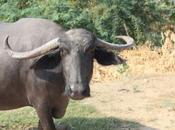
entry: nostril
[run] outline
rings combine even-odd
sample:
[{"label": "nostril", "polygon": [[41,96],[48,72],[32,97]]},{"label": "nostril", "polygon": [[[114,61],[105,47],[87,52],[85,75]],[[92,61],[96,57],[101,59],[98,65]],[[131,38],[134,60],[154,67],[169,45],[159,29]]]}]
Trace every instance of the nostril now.
[{"label": "nostril", "polygon": [[86,97],[89,97],[90,95],[90,93],[88,89],[84,89],[86,90],[82,91],[82,95]]},{"label": "nostril", "polygon": [[72,92],[72,90],[69,85],[66,85],[64,92],[64,95],[68,95],[67,96],[71,94]]}]

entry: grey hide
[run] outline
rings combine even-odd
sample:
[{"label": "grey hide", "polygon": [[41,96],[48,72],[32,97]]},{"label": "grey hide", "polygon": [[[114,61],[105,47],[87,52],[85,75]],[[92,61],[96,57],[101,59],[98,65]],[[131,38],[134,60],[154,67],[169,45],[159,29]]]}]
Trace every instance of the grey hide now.
[{"label": "grey hide", "polygon": [[[62,27],[51,21],[43,19],[29,18],[24,18],[12,23],[0,23],[0,110],[7,110],[14,109],[26,106],[31,106],[36,110],[39,120],[39,125],[38,123],[39,130],[56,130],[55,126],[53,122],[53,118],[59,118],[63,117],[70,98],[77,100],[79,100],[90,96],[90,90],[89,83],[91,79],[93,71],[93,60],[96,59],[98,63],[105,65],[120,64],[126,61],[106,49],[118,49],[109,43],[105,43],[90,32],[84,29],[78,29],[64,30]],[[46,46],[44,45],[55,38],[57,38],[52,44],[56,45],[56,48],[50,45]],[[127,45],[123,45],[125,50],[134,44],[130,43]],[[129,37],[121,37],[127,42],[126,38],[129,38],[130,42],[133,42],[133,39]]]}]

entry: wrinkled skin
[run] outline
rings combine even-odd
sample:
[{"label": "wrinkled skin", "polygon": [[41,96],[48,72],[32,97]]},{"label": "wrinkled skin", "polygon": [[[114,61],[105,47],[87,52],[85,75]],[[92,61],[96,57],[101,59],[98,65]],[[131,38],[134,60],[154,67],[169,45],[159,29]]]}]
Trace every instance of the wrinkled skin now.
[{"label": "wrinkled skin", "polygon": [[[60,118],[64,116],[68,103],[70,98],[77,100],[79,100],[90,96],[90,90],[89,83],[91,79],[93,71],[93,60],[96,59],[99,63],[104,65],[119,64],[123,62],[123,61],[120,57],[116,56],[111,52],[97,48],[94,45],[95,36],[91,33],[83,29],[74,29],[66,31],[58,25],[50,21],[42,19],[38,19],[26,18],[27,19],[22,19],[14,23],[0,23],[0,60],[1,58],[0,67],[0,110],[7,110],[14,109],[26,106],[31,106],[36,110],[39,120],[39,130],[56,130],[54,123],[52,118]],[[25,60],[19,60],[11,58],[4,49],[4,39],[8,34],[10,37],[9,42],[13,50],[22,52],[36,48],[42,45],[46,42],[58,36],[67,44],[58,50],[55,50],[47,54],[33,59]]]}]

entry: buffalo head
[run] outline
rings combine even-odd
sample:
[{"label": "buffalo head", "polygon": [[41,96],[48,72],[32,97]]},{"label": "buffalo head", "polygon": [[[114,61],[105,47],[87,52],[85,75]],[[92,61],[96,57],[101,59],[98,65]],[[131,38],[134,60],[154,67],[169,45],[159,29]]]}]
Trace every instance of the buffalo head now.
[{"label": "buffalo head", "polygon": [[73,99],[82,99],[86,97],[90,96],[90,90],[89,83],[91,79],[93,71],[93,59],[96,59],[98,63],[104,65],[119,64],[123,62],[123,61],[119,56],[115,56],[112,52],[107,51],[107,49],[111,49],[120,50],[126,49],[132,47],[134,43],[134,41],[131,37],[127,36],[117,36],[117,38],[120,38],[127,42],[127,44],[120,45],[118,44],[112,44],[102,40],[93,35],[92,33],[84,29],[73,29],[64,33],[64,35],[58,37],[37,48],[30,51],[24,52],[16,52],[11,49],[8,42],[8,37],[6,38],[5,43],[6,50],[8,53],[12,58],[21,59],[27,59],[34,58],[40,56],[41,56],[40,60],[41,59],[50,53],[56,52],[59,59],[57,62],[62,65],[62,71],[64,75],[65,83],[65,93],[70,97]]}]

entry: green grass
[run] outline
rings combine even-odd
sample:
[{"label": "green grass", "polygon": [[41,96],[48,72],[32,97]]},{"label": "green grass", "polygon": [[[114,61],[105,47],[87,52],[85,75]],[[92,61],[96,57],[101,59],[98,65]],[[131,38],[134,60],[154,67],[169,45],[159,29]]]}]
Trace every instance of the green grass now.
[{"label": "green grass", "polygon": [[[65,117],[61,119],[56,119],[55,122],[56,125],[61,124],[69,126],[73,128],[73,130],[124,130],[124,128],[130,128],[135,130],[141,126],[143,126],[139,124],[131,121],[122,120],[112,117],[106,117],[101,113],[97,111],[94,107],[87,105],[83,104],[80,102],[71,101],[67,110]],[[25,107],[27,108],[16,109],[18,110],[5,111],[1,111],[0,114],[0,130],[29,130],[30,127],[33,130],[37,130],[36,128],[38,119],[34,110],[35,109],[33,109],[29,107]]]}]

